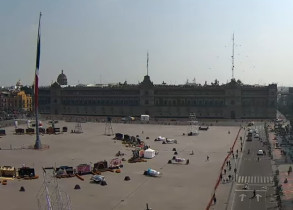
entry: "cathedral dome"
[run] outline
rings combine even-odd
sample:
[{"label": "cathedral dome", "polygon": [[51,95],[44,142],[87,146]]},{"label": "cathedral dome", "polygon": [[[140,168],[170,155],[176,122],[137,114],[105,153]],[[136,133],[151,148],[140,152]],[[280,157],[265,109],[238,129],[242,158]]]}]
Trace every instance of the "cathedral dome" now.
[{"label": "cathedral dome", "polygon": [[21,87],[22,85],[22,84],[21,80],[18,80],[16,84],[17,87]]},{"label": "cathedral dome", "polygon": [[57,82],[61,85],[67,85],[67,78],[65,74],[63,73],[63,69],[60,75],[59,73],[58,79],[57,77]]}]

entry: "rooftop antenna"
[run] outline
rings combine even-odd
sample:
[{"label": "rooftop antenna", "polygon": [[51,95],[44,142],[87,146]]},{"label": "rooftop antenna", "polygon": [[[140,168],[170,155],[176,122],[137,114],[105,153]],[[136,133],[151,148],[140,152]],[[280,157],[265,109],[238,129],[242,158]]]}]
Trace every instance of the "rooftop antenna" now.
[{"label": "rooftop antenna", "polygon": [[233,34],[232,43],[233,41],[232,50],[232,57],[231,55],[232,59],[232,79],[234,79],[234,45],[235,47],[234,40],[234,32]]},{"label": "rooftop antenna", "polygon": [[147,77],[148,75],[148,69],[149,57],[149,53],[147,51]]}]

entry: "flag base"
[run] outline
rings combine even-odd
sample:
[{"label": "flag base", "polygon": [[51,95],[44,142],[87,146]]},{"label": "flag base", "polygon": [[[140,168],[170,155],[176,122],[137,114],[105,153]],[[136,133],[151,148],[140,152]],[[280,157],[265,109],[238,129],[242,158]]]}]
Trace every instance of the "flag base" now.
[{"label": "flag base", "polygon": [[34,146],[34,149],[42,149],[42,145],[40,141],[41,140],[36,140],[36,142]]}]

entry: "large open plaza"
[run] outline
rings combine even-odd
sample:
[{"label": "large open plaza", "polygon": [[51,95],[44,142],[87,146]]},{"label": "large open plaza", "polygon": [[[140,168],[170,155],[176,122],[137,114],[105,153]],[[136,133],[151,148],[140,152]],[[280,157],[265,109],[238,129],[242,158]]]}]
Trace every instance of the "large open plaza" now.
[{"label": "large open plaza", "polygon": [[[105,123],[81,123],[83,133],[70,133],[75,129],[76,123],[60,121],[55,127],[68,127],[68,132],[52,135],[45,134],[40,137],[43,145],[47,145],[49,149],[39,150],[27,149],[35,144],[35,135],[15,135],[13,126],[5,128],[7,135],[0,138],[0,166],[8,165],[18,168],[26,166],[35,168],[38,179],[30,180],[17,179],[9,180],[7,185],[0,185],[1,206],[10,209],[38,209],[38,197],[43,209],[46,209],[46,193],[44,189],[43,167],[76,166],[83,163],[92,164],[104,160],[110,161],[118,151],[125,154],[121,173],[109,172],[102,173],[107,182],[106,186],[89,182],[92,175],[83,175],[84,182],[76,177],[56,179],[61,190],[67,193],[70,199],[72,209],[83,209],[86,205],[86,209],[101,209],[105,210],[112,209],[145,209],[147,203],[151,209],[205,209],[214,192],[214,188],[220,173],[223,162],[234,142],[239,130],[240,126],[210,126],[207,131],[200,131],[198,136],[186,136],[188,126],[176,125],[132,124],[112,123],[113,132],[127,134],[133,136],[137,135],[149,146],[156,151],[157,155],[146,162],[128,163],[127,160],[132,157],[132,148],[124,146],[120,140],[113,140],[114,135],[105,135]],[[167,164],[174,155],[173,147],[177,150],[178,156],[189,160],[189,164]],[[164,144],[154,141],[159,135],[177,140],[178,144]],[[142,174],[149,168],[162,172],[161,177],[149,177]],[[124,176],[129,176],[131,181],[124,181]],[[19,192],[21,186],[25,187],[25,192]],[[79,190],[74,189],[76,184],[81,185]],[[47,122],[43,122],[45,127],[49,126]],[[26,124],[18,126],[25,128]]]}]

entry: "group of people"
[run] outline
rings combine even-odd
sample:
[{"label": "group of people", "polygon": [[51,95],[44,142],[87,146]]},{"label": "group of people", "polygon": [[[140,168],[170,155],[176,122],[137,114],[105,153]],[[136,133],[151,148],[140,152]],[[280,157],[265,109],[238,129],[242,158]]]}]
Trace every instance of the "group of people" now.
[{"label": "group of people", "polygon": [[[238,159],[238,149],[236,150],[236,154],[234,154],[234,152],[232,148],[230,148],[230,155],[231,153],[234,160],[235,158]],[[242,146],[241,147],[241,152],[242,150]],[[240,143],[242,144],[242,142]]]},{"label": "group of people", "polygon": [[[227,177],[222,176],[227,174],[227,168],[230,172],[232,168],[231,166],[231,162],[229,159],[226,163],[226,168],[224,168],[223,173],[220,174],[220,178],[222,181],[222,183],[227,183],[233,180],[234,179],[234,175],[233,174],[229,174]],[[236,176],[236,172],[237,170],[235,167],[234,172]]]},{"label": "group of people", "polygon": [[222,183],[228,183],[234,179],[234,176],[230,174],[229,173],[228,178],[224,178],[221,173],[220,177],[222,181]]}]

